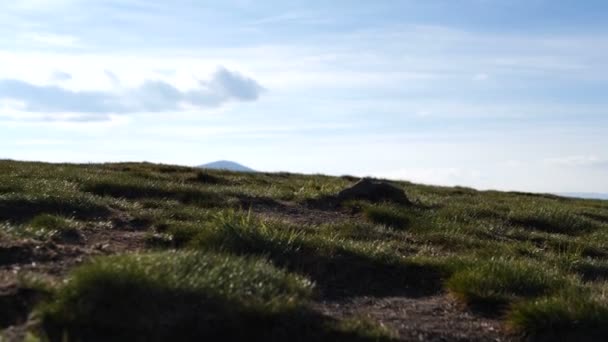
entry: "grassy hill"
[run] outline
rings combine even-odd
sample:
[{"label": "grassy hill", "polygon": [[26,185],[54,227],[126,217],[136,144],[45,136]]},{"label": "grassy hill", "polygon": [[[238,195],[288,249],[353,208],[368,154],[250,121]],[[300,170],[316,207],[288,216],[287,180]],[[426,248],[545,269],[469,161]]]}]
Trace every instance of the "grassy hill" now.
[{"label": "grassy hill", "polygon": [[307,176],[292,174],[239,173],[150,164],[69,165],[0,161],[0,327],[3,340],[97,341],[236,340],[263,341],[386,341],[435,340],[439,341],[554,340],[608,340],[608,202],[523,193],[513,193],[418,185],[406,182],[392,182],[406,192],[412,204],[376,203],[365,201],[336,202],[333,196],[356,181],[350,177]]}]

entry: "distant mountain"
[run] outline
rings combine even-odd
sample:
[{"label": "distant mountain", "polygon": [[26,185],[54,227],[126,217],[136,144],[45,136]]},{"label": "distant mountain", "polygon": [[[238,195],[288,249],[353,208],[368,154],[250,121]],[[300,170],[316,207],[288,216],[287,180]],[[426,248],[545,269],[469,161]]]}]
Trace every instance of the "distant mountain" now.
[{"label": "distant mountain", "polygon": [[608,193],[576,193],[571,192],[567,193],[560,193],[557,195],[568,197],[580,198],[587,199],[593,199],[608,200]]},{"label": "distant mountain", "polygon": [[198,166],[198,168],[225,170],[240,172],[257,172],[250,168],[235,162],[231,161],[221,160],[222,161],[217,161],[205,164]]}]

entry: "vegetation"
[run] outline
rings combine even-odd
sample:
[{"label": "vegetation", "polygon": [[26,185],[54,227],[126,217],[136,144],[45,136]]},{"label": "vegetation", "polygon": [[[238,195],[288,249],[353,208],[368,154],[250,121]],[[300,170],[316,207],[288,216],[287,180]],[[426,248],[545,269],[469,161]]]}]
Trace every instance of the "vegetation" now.
[{"label": "vegetation", "polygon": [[69,283],[58,291],[53,301],[42,307],[41,314],[45,329],[53,340],[66,336],[71,340],[125,340],[142,339],[163,341],[171,338],[186,339],[210,339],[237,334],[234,338],[269,333],[259,329],[274,328],[282,322],[274,322],[280,314],[291,313],[311,294],[312,286],[309,280],[282,272],[263,260],[251,260],[216,254],[202,254],[194,252],[163,253],[123,255],[98,259],[74,271]]},{"label": "vegetation", "polygon": [[472,305],[487,309],[497,310],[496,306],[505,305],[524,298],[535,298],[545,294],[555,292],[570,285],[569,280],[565,275],[551,270],[546,266],[523,259],[492,259],[484,263],[474,264],[469,267],[455,272],[448,280],[446,284],[447,288],[459,298]]},{"label": "vegetation", "polygon": [[364,213],[366,218],[370,221],[374,223],[384,225],[391,228],[400,230],[401,229],[406,229],[412,220],[409,213],[402,208],[392,206],[384,205],[378,206],[369,206],[364,209]]},{"label": "vegetation", "polygon": [[605,297],[599,296],[586,288],[563,290],[554,296],[543,297],[533,301],[519,303],[510,310],[508,317],[511,326],[516,329],[526,331],[532,338],[540,340],[572,340],[576,339],[585,341],[598,340],[604,340],[608,333],[608,328],[605,323],[608,318],[608,308]]},{"label": "vegetation", "polygon": [[[608,339],[608,302],[605,297],[608,273],[608,202],[562,198],[550,195],[502,192],[420,185],[404,182],[392,182],[404,190],[413,204],[379,203],[364,200],[353,203],[335,203],[335,194],[357,181],[350,177],[307,176],[294,174],[240,173],[144,163],[89,165],[50,164],[0,161],[0,265],[21,265],[49,286],[27,287],[28,305],[17,308],[34,312],[30,323],[10,322],[27,328],[27,339],[74,340],[194,340],[350,340],[373,341],[394,339],[395,333],[368,318],[330,316],[315,309],[318,302],[394,296],[417,298],[447,293],[478,315],[499,317],[513,334],[549,341],[554,337]],[[0,273],[0,287],[6,279],[22,275],[11,272]]]}]

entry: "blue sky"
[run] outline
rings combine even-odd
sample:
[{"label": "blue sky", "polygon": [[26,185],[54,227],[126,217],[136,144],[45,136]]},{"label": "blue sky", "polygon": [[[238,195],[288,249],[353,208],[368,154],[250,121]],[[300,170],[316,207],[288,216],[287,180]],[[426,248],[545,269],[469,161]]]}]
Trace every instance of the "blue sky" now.
[{"label": "blue sky", "polygon": [[541,0],[262,1],[25,0],[0,4],[0,158],[62,162],[146,161],[194,165],[219,159],[231,159],[260,170],[381,176],[437,184],[548,192],[608,192],[608,5],[605,1]]}]

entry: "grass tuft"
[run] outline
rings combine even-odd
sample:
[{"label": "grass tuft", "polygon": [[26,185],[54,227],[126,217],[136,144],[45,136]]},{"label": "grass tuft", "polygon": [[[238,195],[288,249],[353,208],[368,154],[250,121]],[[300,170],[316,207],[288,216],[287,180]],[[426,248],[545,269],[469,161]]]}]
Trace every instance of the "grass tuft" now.
[{"label": "grass tuft", "polygon": [[383,225],[393,229],[399,230],[406,229],[410,224],[412,220],[411,218],[411,214],[406,211],[402,208],[389,206],[372,205],[374,206],[368,206],[363,209],[364,216],[370,221],[374,223]]},{"label": "grass tuft", "polygon": [[405,294],[417,295],[435,293],[439,290],[441,272],[433,266],[422,265],[391,254],[382,242],[356,242],[340,237],[341,233],[329,236],[325,229],[308,231],[273,222],[266,223],[257,219],[250,214],[232,211],[225,211],[216,218],[215,225],[201,230],[190,245],[207,250],[218,250],[243,255],[255,255],[267,257],[277,265],[298,273],[304,274],[314,280],[326,296],[376,295]]},{"label": "grass tuft", "polygon": [[[44,325],[51,338],[67,333],[70,338],[76,340],[102,340],[106,338],[125,340],[131,339],[164,340],[171,338],[218,338],[232,334],[263,334],[255,324],[264,322],[264,317],[282,312],[287,312],[297,307],[311,295],[312,284],[304,278],[288,274],[261,260],[251,260],[219,254],[204,254],[192,252],[166,252],[160,253],[115,256],[98,259],[74,271],[68,284],[58,292],[54,301],[41,308],[41,316]],[[260,317],[261,322],[256,322],[255,315]]]},{"label": "grass tuft", "polygon": [[142,199],[159,198],[167,200],[175,200],[182,203],[213,207],[222,205],[224,201],[218,194],[208,191],[204,191],[193,187],[171,186],[145,182],[139,180],[128,182],[103,181],[91,183],[84,186],[82,190],[101,196],[108,196],[116,198],[135,199]]},{"label": "grass tuft", "polygon": [[312,293],[312,284],[308,279],[279,270],[263,259],[253,259],[213,253],[185,252],[164,252],[106,257],[98,259],[75,270],[66,286],[60,289],[53,300],[40,308],[39,313],[44,328],[51,340],[123,341],[142,340],[151,341],[182,340],[228,340],[281,341],[286,339],[298,341],[388,341],[391,337],[377,328],[372,330],[361,324],[347,326],[309,310],[306,305]]},{"label": "grass tuft", "polygon": [[37,229],[56,230],[58,231],[71,227],[71,222],[65,218],[59,216],[47,214],[42,214],[34,217],[29,223],[30,226]]},{"label": "grass tuft", "polygon": [[601,300],[592,298],[587,291],[569,291],[554,296],[541,298],[533,301],[517,303],[510,311],[507,317],[508,323],[512,328],[529,336],[532,340],[553,341],[557,340],[564,341],[603,341],[608,340],[608,304],[605,299]]},{"label": "grass tuft", "polygon": [[82,219],[93,219],[105,217],[109,215],[110,211],[105,205],[97,203],[87,197],[75,197],[47,195],[39,196],[18,194],[16,195],[0,195],[0,220],[4,220],[21,223],[30,220],[34,217],[41,214],[50,214],[77,218]]},{"label": "grass tuft", "polygon": [[478,264],[467,267],[455,272],[446,283],[446,287],[454,296],[475,308],[483,310],[494,310],[498,308],[504,308],[508,304],[518,299],[538,297],[555,291],[568,285],[568,278],[554,271],[548,270],[541,265],[522,260],[512,260],[498,259],[485,262],[480,260]]},{"label": "grass tuft", "polygon": [[32,230],[43,234],[55,240],[66,242],[79,242],[83,239],[79,229],[79,225],[76,221],[55,215],[46,214],[42,214],[35,217],[29,222],[28,226],[34,229]]},{"label": "grass tuft", "polygon": [[576,235],[588,232],[596,228],[596,225],[591,221],[575,214],[572,211],[553,206],[547,206],[534,209],[530,208],[522,210],[513,211],[509,216],[509,221],[513,224],[551,233],[556,233],[570,235]]}]

